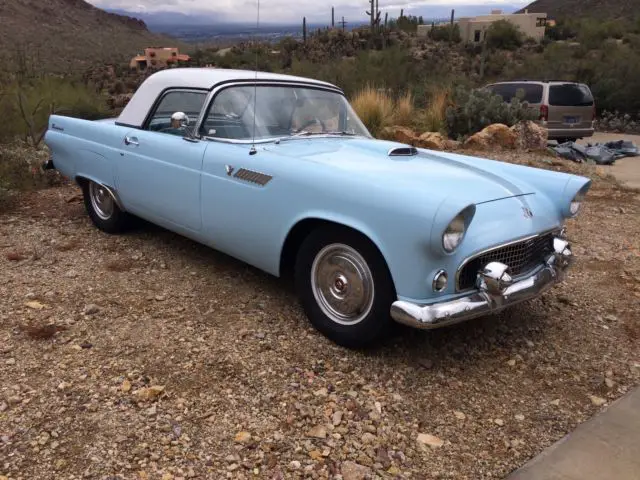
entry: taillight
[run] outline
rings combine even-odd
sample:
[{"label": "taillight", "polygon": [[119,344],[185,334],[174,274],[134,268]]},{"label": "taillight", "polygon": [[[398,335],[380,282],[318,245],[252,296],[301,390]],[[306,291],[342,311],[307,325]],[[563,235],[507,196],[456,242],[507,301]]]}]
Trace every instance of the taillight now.
[{"label": "taillight", "polygon": [[547,105],[541,105],[540,110],[540,120],[545,122],[548,121],[549,115],[549,109]]},{"label": "taillight", "polygon": [[594,103],[592,111],[592,121],[595,121],[597,117],[597,111],[595,103]]}]

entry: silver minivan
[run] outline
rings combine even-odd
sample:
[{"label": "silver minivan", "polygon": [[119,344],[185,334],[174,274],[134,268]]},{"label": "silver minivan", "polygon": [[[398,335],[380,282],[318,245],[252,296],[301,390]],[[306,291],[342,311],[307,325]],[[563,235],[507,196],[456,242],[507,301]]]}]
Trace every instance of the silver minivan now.
[{"label": "silver minivan", "polygon": [[593,136],[594,132],[594,122],[596,118],[596,112],[595,101],[591,91],[587,85],[573,82],[554,81],[544,82],[543,81],[514,81],[494,83],[484,87],[503,97],[504,101],[509,102],[520,93],[524,95],[522,99],[539,112],[539,123],[548,129],[549,138],[560,142]]}]

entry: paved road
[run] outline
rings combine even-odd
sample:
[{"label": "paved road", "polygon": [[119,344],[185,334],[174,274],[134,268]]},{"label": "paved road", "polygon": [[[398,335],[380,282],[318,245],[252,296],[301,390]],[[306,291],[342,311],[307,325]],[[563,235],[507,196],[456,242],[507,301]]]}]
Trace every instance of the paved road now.
[{"label": "paved road", "polygon": [[506,480],[638,480],[640,476],[640,389],[637,389],[610,406],[603,412],[580,426],[572,433],[552,446],[512,475]]},{"label": "paved road", "polygon": [[[640,189],[640,157],[618,159],[613,166],[606,168],[611,170],[611,173],[620,181],[631,187]],[[632,141],[640,148],[640,135],[632,135],[605,133],[596,133],[593,137],[580,140],[579,143],[603,143],[611,141],[623,140]]]}]

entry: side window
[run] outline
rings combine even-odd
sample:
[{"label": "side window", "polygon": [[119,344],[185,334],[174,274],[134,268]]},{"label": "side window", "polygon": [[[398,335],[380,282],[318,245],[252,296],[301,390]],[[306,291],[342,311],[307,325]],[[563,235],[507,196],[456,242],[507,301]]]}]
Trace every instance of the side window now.
[{"label": "side window", "polygon": [[146,129],[152,131],[183,136],[186,132],[184,126],[178,121],[172,121],[173,114],[179,112],[186,114],[188,126],[192,128],[195,126],[207,96],[207,92],[200,92],[181,90],[176,90],[165,93],[148,122]]},{"label": "side window", "polygon": [[500,95],[506,103],[510,103],[513,98],[518,97],[523,101],[525,101],[531,104],[538,104],[542,102],[543,86],[539,84],[513,83],[506,83],[504,84],[497,84],[489,87],[494,93]]}]

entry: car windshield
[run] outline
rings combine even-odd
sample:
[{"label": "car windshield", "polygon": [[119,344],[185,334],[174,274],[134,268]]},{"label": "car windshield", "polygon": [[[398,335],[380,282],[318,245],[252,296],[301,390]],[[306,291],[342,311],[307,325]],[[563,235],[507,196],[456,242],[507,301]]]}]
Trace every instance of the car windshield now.
[{"label": "car windshield", "polygon": [[229,87],[219,92],[215,97],[201,127],[201,134],[206,137],[242,141],[261,140],[314,135],[326,135],[371,136],[343,95],[332,91],[308,87],[286,86],[253,86],[248,85]]}]

